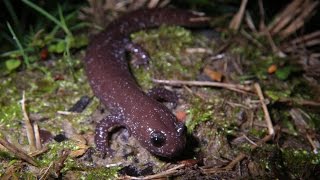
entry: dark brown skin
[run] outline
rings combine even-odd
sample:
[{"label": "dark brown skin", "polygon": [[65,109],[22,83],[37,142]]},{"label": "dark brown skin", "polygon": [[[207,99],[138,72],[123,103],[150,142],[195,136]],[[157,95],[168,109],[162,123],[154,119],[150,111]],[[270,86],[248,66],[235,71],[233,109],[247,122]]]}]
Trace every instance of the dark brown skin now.
[{"label": "dark brown skin", "polygon": [[124,55],[128,51],[145,63],[148,59],[147,53],[139,45],[131,43],[128,37],[131,33],[142,29],[153,28],[163,24],[169,25],[194,26],[202,25],[208,23],[205,21],[193,21],[193,18],[199,18],[199,16],[187,11],[172,9],[154,9],[152,10],[141,10],[130,13],[114,21],[102,32],[96,36],[91,42],[87,50],[85,60],[85,68],[91,86],[96,96],[111,110],[111,114],[99,122],[96,128],[95,142],[97,149],[103,153],[108,153],[108,130],[114,126],[123,126],[127,128],[140,143],[141,145],[153,154],[164,157],[171,158],[177,155],[184,149],[186,141],[184,124],[178,121],[169,109],[156,99],[165,99],[169,100],[171,95],[167,90],[156,89],[147,94],[142,91],[129,71],[129,67]]}]

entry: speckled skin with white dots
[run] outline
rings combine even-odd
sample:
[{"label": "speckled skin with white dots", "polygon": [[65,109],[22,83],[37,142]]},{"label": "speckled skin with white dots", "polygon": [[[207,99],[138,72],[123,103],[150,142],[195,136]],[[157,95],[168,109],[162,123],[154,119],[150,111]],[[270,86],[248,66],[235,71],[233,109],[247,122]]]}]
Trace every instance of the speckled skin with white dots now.
[{"label": "speckled skin with white dots", "polygon": [[129,70],[128,64],[125,58],[125,53],[128,51],[143,61],[148,61],[148,56],[144,50],[139,46],[130,42],[129,37],[130,33],[143,29],[153,28],[163,24],[171,25],[192,26],[204,25],[204,22],[192,21],[192,18],[198,18],[199,16],[187,11],[172,9],[155,9],[151,10],[141,10],[130,13],[114,21],[102,32],[94,37],[90,43],[86,52],[85,63],[86,72],[91,86],[95,94],[110,110],[111,114],[98,123],[96,129],[95,141],[97,149],[103,153],[107,153],[109,149],[108,140],[108,129],[114,126],[122,126],[126,127],[142,146],[152,153],[159,156],[171,158],[179,154],[185,147],[186,140],[183,123],[177,121],[173,113],[165,106],[153,98],[144,93],[138,85]]}]

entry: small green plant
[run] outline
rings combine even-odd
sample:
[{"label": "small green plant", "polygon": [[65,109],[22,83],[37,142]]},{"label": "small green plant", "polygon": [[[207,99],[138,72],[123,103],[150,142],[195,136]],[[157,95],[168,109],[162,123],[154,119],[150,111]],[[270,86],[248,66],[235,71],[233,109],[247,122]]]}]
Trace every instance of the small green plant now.
[{"label": "small green plant", "polygon": [[[1,36],[11,42],[11,44],[17,47],[17,50],[7,51],[1,54],[0,58],[4,60],[0,62],[0,74],[3,75],[9,74],[24,65],[28,68],[39,68],[38,64],[34,63],[43,58],[42,53],[47,53],[46,57],[52,54],[63,54],[63,59],[67,60],[68,70],[72,76],[74,76],[74,72],[73,68],[74,62],[71,57],[72,56],[70,50],[73,48],[80,48],[88,44],[88,39],[85,34],[81,34],[74,36],[71,32],[77,29],[85,27],[87,23],[82,23],[76,20],[77,12],[73,10],[68,14],[64,15],[67,10],[66,6],[58,6],[55,12],[50,13],[29,0],[22,0],[22,2],[38,13],[42,15],[38,17],[35,24],[30,24],[31,30],[24,32],[16,12],[10,1],[5,0],[5,4],[9,12],[10,23],[7,23],[8,31],[2,31]],[[46,31],[44,24],[40,22],[41,17],[48,19],[54,23],[54,26],[50,28],[50,32]],[[68,26],[67,24],[72,24],[72,26]],[[52,14],[57,14],[56,16]]]},{"label": "small green plant", "polygon": [[71,44],[74,38],[66,23],[65,19],[63,15],[61,7],[58,4],[58,11],[60,20],[53,16],[49,13],[40,7],[28,0],[22,0],[22,2],[23,2],[47,18],[53,22],[64,31],[66,35],[64,39],[65,46],[65,50],[63,54],[67,61],[70,68],[71,75],[72,74],[73,74],[71,57],[70,50]]}]

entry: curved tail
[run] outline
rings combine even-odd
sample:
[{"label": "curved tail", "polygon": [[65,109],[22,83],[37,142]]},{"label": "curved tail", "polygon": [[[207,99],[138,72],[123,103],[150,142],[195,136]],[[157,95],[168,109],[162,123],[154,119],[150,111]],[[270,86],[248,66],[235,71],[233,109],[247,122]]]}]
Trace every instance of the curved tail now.
[{"label": "curved tail", "polygon": [[196,14],[190,11],[183,10],[170,8],[163,8],[159,9],[149,9],[134,11],[123,16],[109,24],[106,29],[108,31],[118,31],[117,33],[124,35],[127,35],[131,33],[142,29],[146,29],[156,27],[164,24],[167,25],[177,25],[189,27],[195,27],[207,25],[209,18]]}]

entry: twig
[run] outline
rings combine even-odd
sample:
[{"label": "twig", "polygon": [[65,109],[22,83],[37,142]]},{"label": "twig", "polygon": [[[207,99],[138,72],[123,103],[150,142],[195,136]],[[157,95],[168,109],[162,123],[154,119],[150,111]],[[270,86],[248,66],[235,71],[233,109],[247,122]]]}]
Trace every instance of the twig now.
[{"label": "twig", "polygon": [[318,154],[318,152],[319,146],[318,148],[316,144],[310,135],[311,134],[307,133],[306,136],[309,142],[313,149],[313,152],[316,154]]},{"label": "twig", "polygon": [[64,163],[71,152],[71,150],[69,149],[63,149],[61,154],[62,154],[61,156],[58,160],[54,162],[54,168],[55,176],[58,178],[60,174],[63,167],[64,167]]},{"label": "twig", "polygon": [[246,12],[245,15],[245,20],[248,26],[251,30],[252,32],[257,33],[257,30],[254,24],[251,16],[249,12]]},{"label": "twig", "polygon": [[60,175],[61,171],[64,166],[64,163],[69,155],[71,151],[70,149],[63,149],[61,154],[62,154],[58,159],[53,162],[51,162],[49,166],[46,169],[45,167],[45,171],[40,178],[40,180],[42,180],[47,179],[47,178],[50,174],[54,175],[55,178],[58,178]]},{"label": "twig", "polygon": [[259,25],[260,31],[263,31],[264,32],[266,28],[265,21],[265,16],[263,4],[262,0],[258,0],[259,11],[260,15],[260,21]]},{"label": "twig", "polygon": [[254,86],[256,90],[257,95],[258,94],[260,101],[261,104],[264,112],[265,118],[266,123],[268,127],[269,135],[273,135],[274,133],[274,129],[269,113],[268,109],[265,103],[264,98],[260,85],[257,83],[255,83]]},{"label": "twig", "polygon": [[179,165],[178,165],[172,168],[165,171],[161,172],[157,174],[147,176],[143,177],[138,177],[128,176],[124,176],[123,179],[128,179],[126,178],[133,179],[138,180],[136,179],[142,180],[155,179],[168,177],[168,176],[173,174],[177,172],[177,168],[178,169],[185,167],[185,164],[181,164]]},{"label": "twig", "polygon": [[[209,174],[221,172],[230,171],[233,169],[236,164],[243,160],[246,156],[244,153],[240,153],[238,156],[227,165],[223,167],[219,168],[214,168],[202,169],[202,170],[205,174]],[[264,137],[264,138],[260,140],[256,143],[251,145],[251,150],[254,150],[263,144],[272,139],[273,135],[270,135],[270,134]]]},{"label": "twig", "polygon": [[29,118],[26,110],[25,101],[25,91],[23,91],[21,103],[22,107],[22,110],[25,122],[27,134],[28,140],[30,146],[30,150],[32,151],[36,150],[36,146],[34,132],[32,124]]},{"label": "twig", "polygon": [[187,48],[186,51],[186,53],[192,54],[197,53],[201,53],[212,54],[213,53],[211,49],[207,48]]},{"label": "twig", "polygon": [[189,22],[207,22],[212,18],[204,16],[202,17],[197,17],[188,19],[191,21]]},{"label": "twig", "polygon": [[38,150],[33,152],[29,154],[31,157],[35,157],[40,155],[48,151],[49,150],[48,146],[43,147],[42,149],[38,149]]},{"label": "twig", "polygon": [[173,80],[166,80],[152,79],[152,80],[154,83],[163,84],[174,86],[180,86],[184,85],[191,86],[206,86],[215,87],[224,88],[235,91],[244,93],[253,91],[252,90],[252,88],[250,87],[238,84],[224,83],[218,82],[200,81],[191,81]]},{"label": "twig", "polygon": [[[224,169],[229,170],[233,169],[234,166],[239,162],[245,158],[247,156],[243,153],[240,153],[237,157],[226,166],[225,165]],[[259,140],[256,144],[252,144],[251,146],[251,150],[254,150],[261,145],[265,143],[273,138],[273,136],[274,135],[270,134],[266,136],[263,139]]]},{"label": "twig", "polygon": [[248,0],[242,0],[240,8],[236,15],[234,16],[229,25],[229,28],[237,31],[239,28],[244,15],[244,14]]},{"label": "twig", "polygon": [[274,35],[279,34],[283,39],[287,37],[300,28],[305,24],[305,20],[307,19],[313,15],[315,10],[319,3],[319,1],[303,0],[294,0],[283,10],[281,14],[277,16],[273,22],[269,24],[268,29],[271,35]]},{"label": "twig", "polygon": [[24,164],[22,163],[16,163],[9,165],[9,168],[8,166],[3,174],[1,174],[1,180],[5,180],[18,179],[15,175],[17,174],[14,172],[17,172],[22,168]]},{"label": "twig", "polygon": [[250,139],[244,134],[243,136],[247,141],[253,145],[257,145],[256,146],[258,145]]},{"label": "twig", "polygon": [[42,180],[47,179],[48,176],[50,172],[49,170],[52,168],[54,163],[52,161],[49,166],[46,168],[45,167],[45,172],[43,174],[40,178],[39,180]]},{"label": "twig", "polygon": [[260,31],[266,36],[269,43],[272,49],[273,53],[274,53],[280,56],[281,57],[285,56],[283,52],[282,53],[276,45],[272,38],[271,34],[265,24],[265,14],[264,12],[263,1],[261,0],[258,1],[259,6],[260,16]]},{"label": "twig", "polygon": [[188,88],[190,87],[184,86],[182,87],[184,88],[192,95],[194,95],[201,99],[202,101],[206,102],[206,98],[205,98],[198,93],[192,91],[192,89]]},{"label": "twig", "polygon": [[42,148],[41,139],[39,131],[39,127],[37,123],[34,123],[33,126],[35,135],[36,145],[37,150],[38,150]]},{"label": "twig", "polygon": [[240,107],[248,110],[251,109],[251,108],[245,105],[239,103],[229,102],[231,101],[226,101],[227,104],[234,108],[236,107]]},{"label": "twig", "polygon": [[301,13],[298,17],[294,18],[294,19],[285,29],[280,32],[281,37],[284,38],[288,37],[290,35],[298,29],[302,27],[305,23],[305,21],[306,19],[314,14],[313,12],[316,7],[318,6],[319,2],[315,1],[316,2],[308,1],[304,4],[306,4],[303,9]]},{"label": "twig", "polygon": [[287,44],[299,44],[304,43],[310,40],[317,39],[315,38],[320,38],[320,30],[313,32],[299,37],[292,40]]},{"label": "twig", "polygon": [[249,40],[260,48],[263,48],[263,46],[258,40],[251,36],[253,35],[247,32],[243,29],[241,29],[240,32],[243,36]]},{"label": "twig", "polygon": [[287,52],[291,52],[295,51],[299,48],[303,48],[313,46],[319,44],[320,44],[320,31],[315,31],[315,32],[301,36],[292,40],[289,42],[283,45],[282,44],[282,49]]},{"label": "twig", "polygon": [[314,107],[320,106],[320,102],[316,101],[307,100],[294,98],[281,98],[277,101],[281,103],[286,103],[288,105],[292,105],[297,104],[295,105],[310,106],[316,106]]},{"label": "twig", "polygon": [[81,113],[76,112],[64,111],[57,111],[58,114],[65,115],[78,115]]},{"label": "twig", "polygon": [[148,4],[148,8],[154,8],[159,4],[159,0],[150,0]]},{"label": "twig", "polygon": [[7,139],[0,137],[0,144],[1,144],[16,156],[21,159],[25,161],[34,166],[37,166],[37,163],[34,161],[32,157],[31,157],[23,151],[19,149],[15,146],[9,142],[8,143]]},{"label": "twig", "polygon": [[226,55],[222,53],[223,54],[215,54],[214,56],[210,56],[208,59],[208,60],[213,61],[223,59],[225,56],[226,58]]},{"label": "twig", "polygon": [[271,35],[277,34],[280,31],[291,21],[291,19],[295,17],[297,13],[297,10],[302,10],[299,8],[304,2],[304,0],[294,0],[282,11],[281,11],[282,13],[276,16],[275,20],[271,23],[269,24],[268,28]]}]

